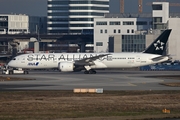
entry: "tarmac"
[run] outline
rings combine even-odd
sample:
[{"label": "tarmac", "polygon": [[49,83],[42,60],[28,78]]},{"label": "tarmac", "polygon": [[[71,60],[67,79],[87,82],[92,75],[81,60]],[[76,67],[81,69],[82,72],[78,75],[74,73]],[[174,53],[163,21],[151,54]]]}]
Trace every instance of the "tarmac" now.
[{"label": "tarmac", "polygon": [[180,90],[180,87],[173,87],[165,86],[158,83],[166,82],[164,83],[180,82],[180,80],[167,79],[163,78],[157,78],[154,76],[173,75],[180,75],[180,71],[136,71],[130,70],[132,71],[114,70],[97,70],[97,74],[85,74],[82,72],[70,72],[64,73],[66,72],[52,71],[41,71],[33,70],[35,71],[30,71],[29,74],[24,74],[4,75],[0,75],[2,76],[24,78],[31,78],[36,80],[4,81],[0,81],[0,91],[4,91],[25,90],[72,90],[76,88],[101,88],[104,90]]}]

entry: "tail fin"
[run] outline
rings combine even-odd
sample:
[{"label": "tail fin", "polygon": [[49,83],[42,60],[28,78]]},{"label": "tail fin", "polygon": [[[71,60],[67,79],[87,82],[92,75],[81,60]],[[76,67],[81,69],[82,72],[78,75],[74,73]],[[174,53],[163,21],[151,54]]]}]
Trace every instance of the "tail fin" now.
[{"label": "tail fin", "polygon": [[157,37],[154,41],[143,53],[147,53],[154,54],[163,55],[163,53],[166,49],[166,44],[168,40],[169,36],[171,32],[171,29],[169,29],[165,30],[159,37]]}]

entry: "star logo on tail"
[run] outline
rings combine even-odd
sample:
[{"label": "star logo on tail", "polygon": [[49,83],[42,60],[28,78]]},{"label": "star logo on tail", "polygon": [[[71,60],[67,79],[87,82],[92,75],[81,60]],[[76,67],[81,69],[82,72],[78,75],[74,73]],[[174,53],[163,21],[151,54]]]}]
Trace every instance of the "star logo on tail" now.
[{"label": "star logo on tail", "polygon": [[155,43],[154,44],[155,50],[163,50],[164,49],[163,45],[165,44],[159,40]]}]

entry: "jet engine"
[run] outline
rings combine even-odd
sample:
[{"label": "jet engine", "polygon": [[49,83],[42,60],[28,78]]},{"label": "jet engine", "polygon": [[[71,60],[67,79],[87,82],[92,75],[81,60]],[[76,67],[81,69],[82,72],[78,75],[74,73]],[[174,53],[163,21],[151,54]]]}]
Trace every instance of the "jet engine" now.
[{"label": "jet engine", "polygon": [[63,72],[69,72],[74,71],[74,63],[72,62],[60,62],[58,65],[58,69]]}]

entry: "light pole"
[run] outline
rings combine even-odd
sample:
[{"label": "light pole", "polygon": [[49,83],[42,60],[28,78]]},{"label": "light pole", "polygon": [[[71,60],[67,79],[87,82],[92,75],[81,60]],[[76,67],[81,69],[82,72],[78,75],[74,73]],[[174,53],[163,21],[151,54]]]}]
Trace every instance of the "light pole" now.
[{"label": "light pole", "polygon": [[45,45],[43,41],[43,51],[45,54]]},{"label": "light pole", "polygon": [[38,39],[37,37],[37,41],[40,41],[40,37],[39,32],[40,30],[39,25],[36,25],[36,32]]},{"label": "light pole", "polygon": [[39,41],[40,41],[39,28],[37,24],[36,27],[36,31],[37,37],[37,41],[34,42],[34,53],[39,53]]}]

